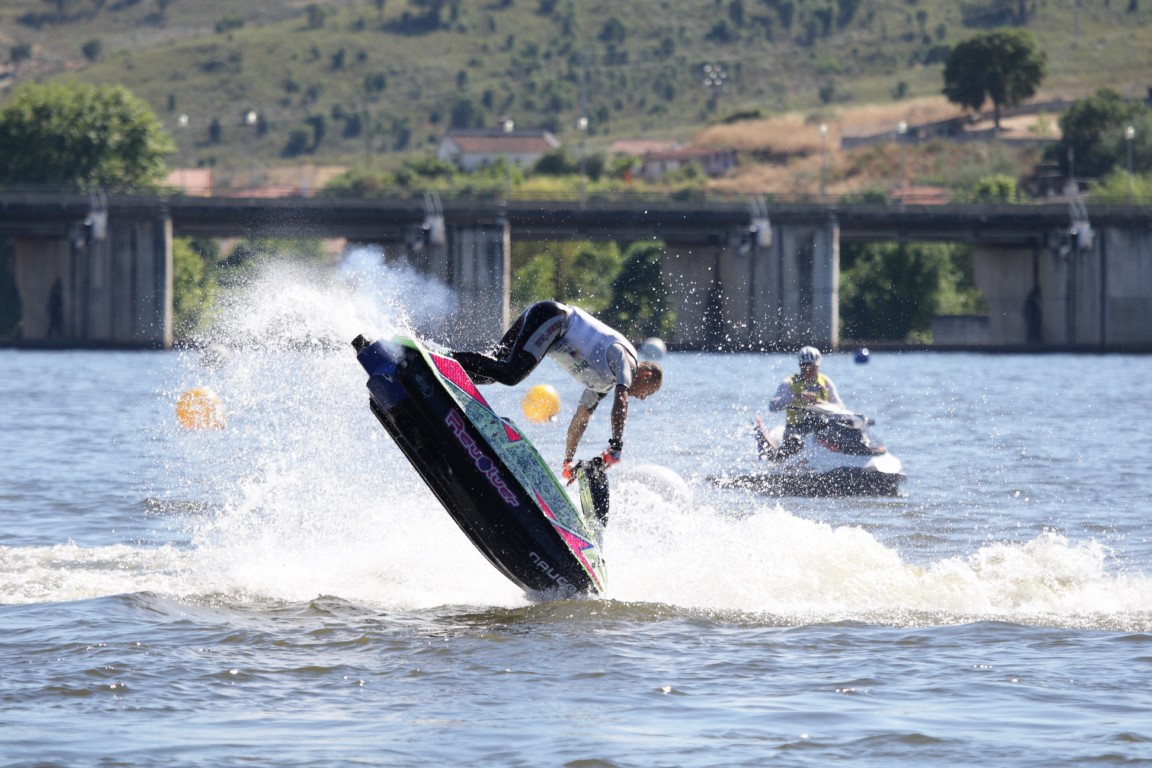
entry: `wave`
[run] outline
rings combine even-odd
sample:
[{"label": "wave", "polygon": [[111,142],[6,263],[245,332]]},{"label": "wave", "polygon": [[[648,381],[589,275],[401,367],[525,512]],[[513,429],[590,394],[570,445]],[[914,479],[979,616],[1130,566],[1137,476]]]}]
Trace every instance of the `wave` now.
[{"label": "wave", "polygon": [[[945,558],[926,565],[910,564],[858,526],[835,527],[799,518],[779,508],[764,508],[739,519],[705,510],[662,507],[660,502],[624,485],[605,544],[612,579],[606,599],[586,601],[614,611],[702,613],[734,622],[791,626],[852,621],[891,626],[951,625],[993,620],[1035,625],[1140,630],[1152,629],[1152,581],[1143,575],[1109,572],[1106,551],[1094,542],[1076,544],[1051,531],[1022,543],[992,543],[967,556]],[[257,532],[229,514],[216,524],[214,538],[185,549],[174,547],[102,546],[0,547],[0,603],[12,605],[83,600],[120,594],[149,593],[191,602],[214,601],[238,608],[310,601],[322,596],[381,611],[429,610],[450,606],[515,609],[531,602],[489,565],[422,490],[414,487],[409,498],[397,497],[391,512],[354,519],[318,514],[308,525],[264,523]]]}]

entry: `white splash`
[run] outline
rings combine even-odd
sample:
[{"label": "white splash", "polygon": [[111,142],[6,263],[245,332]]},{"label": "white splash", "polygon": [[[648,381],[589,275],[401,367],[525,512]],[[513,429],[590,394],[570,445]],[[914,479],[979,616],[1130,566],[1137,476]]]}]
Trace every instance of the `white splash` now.
[{"label": "white splash", "polygon": [[1094,541],[1075,543],[1051,531],[1022,543],[992,543],[967,556],[946,558],[924,566],[911,563],[860,526],[834,526],[794,516],[779,506],[759,506],[751,514],[735,515],[711,508],[690,508],[670,504],[662,495],[641,485],[618,488],[614,494],[608,546],[612,597],[619,600],[664,603],[688,608],[768,614],[801,623],[851,620],[894,624],[949,623],[990,620],[1085,626],[1152,626],[1152,580],[1141,574],[1116,573],[1109,566],[1108,552]]},{"label": "white splash", "polygon": [[435,320],[452,306],[445,287],[406,268],[386,267],[379,251],[364,249],[351,253],[335,276],[281,266],[263,272],[225,302],[225,315],[210,335],[213,341],[235,350],[226,363],[207,372],[190,365],[189,376],[208,377],[227,408],[228,428],[220,434],[187,435],[188,465],[212,469],[197,479],[222,506],[216,515],[193,524],[197,563],[226,581],[219,589],[287,600],[311,599],[322,594],[407,607],[459,603],[521,603],[525,598],[483,559],[458,530],[368,410],[364,373],[349,342],[360,332],[370,338]]}]

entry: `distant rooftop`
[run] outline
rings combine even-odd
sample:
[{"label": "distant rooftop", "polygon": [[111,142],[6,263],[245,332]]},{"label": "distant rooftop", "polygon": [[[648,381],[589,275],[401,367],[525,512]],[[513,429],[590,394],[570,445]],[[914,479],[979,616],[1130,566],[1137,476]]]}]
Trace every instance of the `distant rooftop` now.
[{"label": "distant rooftop", "polygon": [[508,132],[498,129],[452,129],[447,132],[444,140],[453,142],[461,153],[472,154],[542,154],[560,146],[556,138],[548,131],[540,129],[532,130],[516,130]]},{"label": "distant rooftop", "polygon": [[642,156],[651,152],[660,152],[672,150],[678,146],[675,142],[663,140],[647,139],[621,139],[613,142],[610,147],[611,154],[616,155]]}]

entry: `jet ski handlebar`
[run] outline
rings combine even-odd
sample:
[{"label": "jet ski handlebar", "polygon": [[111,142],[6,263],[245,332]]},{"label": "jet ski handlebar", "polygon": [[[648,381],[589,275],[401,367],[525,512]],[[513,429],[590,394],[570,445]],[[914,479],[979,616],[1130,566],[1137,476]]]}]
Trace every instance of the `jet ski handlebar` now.
[{"label": "jet ski handlebar", "polygon": [[843,407],[831,403],[822,402],[818,403],[789,404],[786,409],[801,412],[805,419],[822,422],[838,421],[851,424],[854,428],[862,428],[875,425],[875,420],[862,414],[854,413]]}]

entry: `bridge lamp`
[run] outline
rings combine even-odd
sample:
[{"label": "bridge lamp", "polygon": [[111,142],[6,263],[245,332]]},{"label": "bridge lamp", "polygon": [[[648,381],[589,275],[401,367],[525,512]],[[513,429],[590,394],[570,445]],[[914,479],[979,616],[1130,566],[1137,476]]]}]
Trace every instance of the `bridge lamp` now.
[{"label": "bridge lamp", "polygon": [[1133,198],[1133,141],[1135,134],[1134,126],[1128,125],[1125,130],[1125,134],[1127,154],[1128,193],[1128,202],[1131,203]]}]

